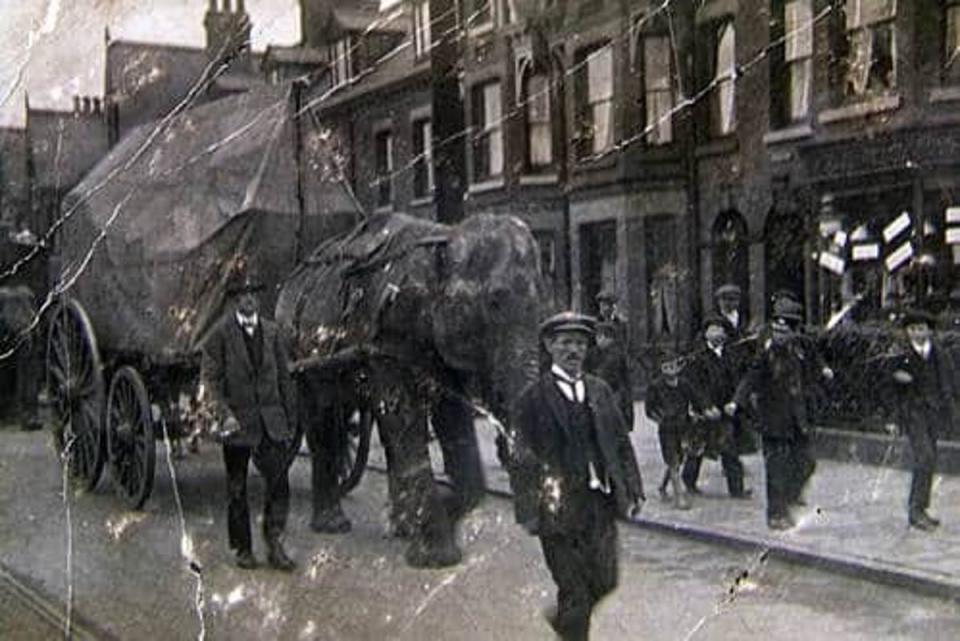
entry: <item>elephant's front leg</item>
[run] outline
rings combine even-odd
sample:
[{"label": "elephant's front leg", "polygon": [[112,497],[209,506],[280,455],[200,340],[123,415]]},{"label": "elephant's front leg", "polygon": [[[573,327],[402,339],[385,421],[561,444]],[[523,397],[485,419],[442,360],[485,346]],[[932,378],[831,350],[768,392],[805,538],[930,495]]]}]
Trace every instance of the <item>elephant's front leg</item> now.
[{"label": "elephant's front leg", "polygon": [[311,457],[311,482],[313,510],[310,527],[315,531],[325,533],[340,533],[350,531],[351,525],[341,508],[338,472],[346,448],[342,416],[334,402],[333,388],[312,381],[304,381],[300,388],[300,419],[305,427],[306,438]]},{"label": "elephant's front leg", "polygon": [[440,498],[434,481],[428,447],[428,434],[424,401],[416,392],[416,385],[410,379],[409,372],[384,369],[375,372],[374,387],[378,393],[377,416],[381,438],[389,454],[388,471],[391,481],[391,495],[394,517],[398,523],[408,523],[412,529],[412,537],[405,556],[408,563],[414,567],[443,567],[458,564],[463,555],[455,543],[454,524]]},{"label": "elephant's front leg", "polygon": [[431,413],[435,432],[442,449],[445,471],[453,483],[454,494],[444,497],[449,514],[455,519],[459,519],[479,504],[485,492],[485,477],[476,432],[473,410],[458,390],[442,391],[440,398],[434,402]]}]

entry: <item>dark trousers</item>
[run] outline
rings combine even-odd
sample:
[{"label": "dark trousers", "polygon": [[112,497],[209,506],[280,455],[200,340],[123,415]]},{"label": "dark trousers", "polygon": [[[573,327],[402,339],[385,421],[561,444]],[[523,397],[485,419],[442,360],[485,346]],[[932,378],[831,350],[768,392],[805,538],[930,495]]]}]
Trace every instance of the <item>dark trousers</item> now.
[{"label": "dark trousers", "polygon": [[912,453],[912,478],[908,506],[911,515],[915,513],[926,511],[930,504],[931,488],[936,466],[937,454],[937,447],[935,431],[931,422],[927,420],[922,420],[909,423],[907,433]]},{"label": "dark trousers", "polygon": [[[726,450],[719,453],[722,468],[727,481],[728,490],[731,495],[738,495],[743,493],[744,489],[743,477],[744,473],[743,465],[738,455],[734,451]],[[685,459],[682,471],[682,479],[686,487],[691,488],[696,487],[704,455],[690,455]]]},{"label": "dark trousers", "polygon": [[557,613],[552,625],[561,638],[567,641],[579,641],[588,639],[591,614],[596,604],[616,587],[618,582],[618,559],[617,532],[615,522],[615,509],[612,499],[597,492],[589,492],[588,500],[583,501],[586,513],[576,527],[562,532],[542,534],[540,538],[546,563],[557,586]]},{"label": "dark trousers", "polygon": [[[339,506],[341,496],[339,484],[339,475],[344,466],[348,440],[346,430],[346,419],[336,407],[318,400],[326,397],[311,394],[300,397],[302,405],[309,405],[312,409],[309,415],[302,417],[306,426],[306,439],[311,455],[311,483],[314,515]],[[336,389],[331,385],[330,391]]]},{"label": "dark trousers", "polygon": [[228,530],[230,547],[237,551],[252,551],[252,546],[249,509],[247,497],[247,477],[248,465],[251,458],[265,480],[266,489],[264,506],[263,533],[267,541],[276,540],[284,530],[289,510],[289,486],[288,481],[289,451],[284,447],[265,436],[256,448],[223,444],[223,455],[227,473],[228,507]]},{"label": "dark trousers", "polygon": [[767,519],[783,518],[789,516],[788,507],[799,500],[807,482],[814,472],[816,465],[811,451],[808,437],[798,431],[794,435],[787,437],[763,437],[763,446],[767,486]]}]

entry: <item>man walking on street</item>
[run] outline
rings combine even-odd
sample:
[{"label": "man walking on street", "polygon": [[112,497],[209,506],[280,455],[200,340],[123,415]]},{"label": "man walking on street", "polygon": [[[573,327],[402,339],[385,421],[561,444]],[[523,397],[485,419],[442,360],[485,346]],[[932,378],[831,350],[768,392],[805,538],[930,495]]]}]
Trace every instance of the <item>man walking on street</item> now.
[{"label": "man walking on street", "polygon": [[269,564],[276,569],[291,571],[295,566],[282,547],[281,540],[289,510],[288,468],[291,461],[290,451],[295,432],[294,388],[289,375],[285,346],[276,324],[260,317],[258,293],[260,286],[248,280],[227,291],[237,301],[214,328],[204,346],[202,365],[203,393],[213,405],[213,415],[221,420],[223,435],[223,455],[227,473],[229,542],[236,555],[236,566],[245,569],[255,568],[259,563],[253,553],[247,492],[247,472],[251,457],[263,476],[266,486],[263,525]]},{"label": "man walking on street", "polygon": [[[774,308],[770,335],[762,344],[760,350],[739,386],[733,399],[725,408],[727,416],[735,416],[738,410],[745,406],[751,393],[757,393],[758,399],[767,485],[767,523],[771,530],[787,530],[795,525],[789,510],[791,506],[802,505],[803,491],[815,468],[808,435],[807,394],[808,387],[805,377],[810,359],[817,359],[816,354],[809,354],[796,332],[802,320],[801,306],[793,301],[785,298],[778,301]],[[832,370],[820,362],[820,375],[829,380],[833,378]]]},{"label": "man walking on street", "polygon": [[597,377],[583,373],[583,362],[596,330],[594,318],[565,311],[546,320],[541,327],[541,335],[551,366],[541,379],[526,389],[516,403],[512,424],[515,436],[508,467],[515,496],[516,520],[531,534],[539,536],[547,565],[558,587],[556,613],[548,618],[557,635],[566,640],[587,640],[591,614],[596,604],[616,587],[618,580],[616,515],[632,516],[638,512],[644,499],[640,473],[617,401],[609,386]]},{"label": "man walking on street", "polygon": [[894,382],[899,420],[909,438],[912,454],[912,478],[908,506],[908,521],[911,526],[924,531],[934,530],[941,522],[928,513],[933,478],[936,466],[938,436],[947,430],[957,416],[952,387],[952,369],[945,351],[932,337],[933,318],[921,311],[910,311],[904,315],[903,324],[908,344],[891,362],[891,375]]}]

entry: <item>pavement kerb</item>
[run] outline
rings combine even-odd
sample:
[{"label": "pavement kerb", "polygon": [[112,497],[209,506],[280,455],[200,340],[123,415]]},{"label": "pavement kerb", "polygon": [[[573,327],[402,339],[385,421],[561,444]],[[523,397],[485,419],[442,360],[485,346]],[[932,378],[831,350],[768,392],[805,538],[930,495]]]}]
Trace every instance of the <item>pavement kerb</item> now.
[{"label": "pavement kerb", "polygon": [[[66,623],[64,606],[55,600],[44,595],[10,572],[5,565],[0,564],[0,584],[21,604],[47,623],[65,632]],[[73,610],[69,634],[64,637],[72,641],[104,641],[111,638],[104,633],[97,631]]]},{"label": "pavement kerb", "polygon": [[[960,580],[948,575],[939,575],[894,563],[863,557],[833,554],[808,548],[777,537],[758,537],[727,529],[639,516],[635,519],[622,521],[626,526],[655,531],[768,555],[788,562],[797,563],[856,578],[903,588],[925,595],[949,599],[960,603]],[[513,493],[507,490],[487,486],[486,492],[490,495],[513,500]],[[371,464],[367,468],[386,475],[386,468]],[[449,481],[440,476],[439,482],[449,485]]]}]

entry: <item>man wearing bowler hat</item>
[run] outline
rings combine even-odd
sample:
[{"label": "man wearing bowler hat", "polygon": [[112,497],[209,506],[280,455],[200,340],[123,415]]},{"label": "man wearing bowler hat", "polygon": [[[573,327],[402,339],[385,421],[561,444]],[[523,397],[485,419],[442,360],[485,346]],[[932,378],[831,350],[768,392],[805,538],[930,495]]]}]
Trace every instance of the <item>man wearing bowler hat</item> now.
[{"label": "man wearing bowler hat", "polygon": [[935,325],[933,317],[922,311],[907,311],[902,320],[907,345],[888,363],[895,393],[898,421],[908,436],[912,453],[912,478],[908,504],[908,521],[911,526],[924,531],[932,530],[940,525],[940,521],[928,513],[933,478],[936,466],[938,436],[948,430],[957,415],[952,387],[953,374],[948,355],[932,336],[932,329]]},{"label": "man wearing bowler hat", "polygon": [[594,318],[573,312],[564,312],[547,319],[542,325],[540,336],[551,363],[543,377],[523,391],[514,408],[512,425],[514,432],[509,467],[517,520],[530,534],[539,536],[547,565],[558,587],[556,613],[548,617],[553,629],[564,639],[588,639],[591,612],[597,603],[617,586],[618,578],[616,515],[631,516],[638,512],[644,499],[640,473],[617,401],[609,386],[601,379],[583,372],[583,363],[596,331]]},{"label": "man wearing bowler hat", "polygon": [[239,568],[251,569],[259,565],[253,553],[247,491],[247,472],[251,457],[265,481],[263,532],[266,543],[268,564],[277,569],[290,572],[295,565],[284,550],[281,541],[289,511],[288,467],[296,417],[294,390],[290,377],[285,346],[277,326],[260,315],[259,293],[263,286],[249,277],[233,281],[226,292],[232,302],[204,344],[201,375],[205,398],[212,404],[213,414],[222,425],[223,455],[227,473],[229,542]]},{"label": "man wearing bowler hat", "polygon": [[757,395],[767,483],[767,523],[771,530],[787,530],[795,525],[789,508],[803,504],[803,492],[816,467],[810,446],[807,404],[809,360],[817,360],[821,376],[829,380],[833,378],[833,371],[810,352],[805,342],[798,336],[797,331],[803,319],[801,306],[793,300],[782,298],[774,306],[769,335],[765,339],[731,401],[724,409],[730,417],[746,404],[751,392]]}]

